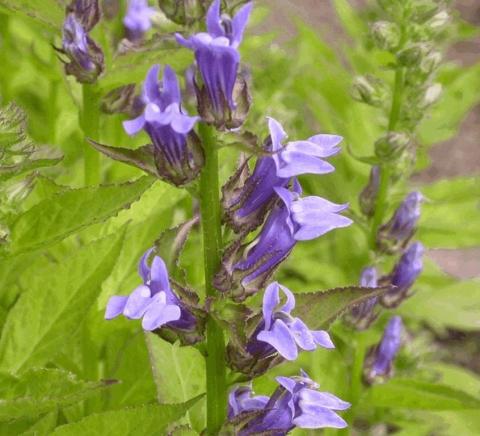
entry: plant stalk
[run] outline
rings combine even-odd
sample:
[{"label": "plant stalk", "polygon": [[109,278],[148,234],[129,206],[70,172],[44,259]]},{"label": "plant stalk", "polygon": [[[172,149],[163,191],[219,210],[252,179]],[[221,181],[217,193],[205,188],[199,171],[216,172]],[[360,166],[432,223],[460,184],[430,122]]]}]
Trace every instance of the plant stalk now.
[{"label": "plant stalk", "polygon": [[[200,180],[200,193],[201,221],[203,234],[205,281],[206,296],[215,298],[217,292],[213,286],[213,278],[220,264],[222,243],[218,171],[218,152],[215,141],[214,128],[202,123],[199,127],[199,132],[205,152],[205,163]],[[207,418],[207,435],[217,435],[225,420],[227,409],[227,393],[225,355],[225,342],[223,330],[213,318],[209,316],[206,327],[207,349],[206,366]]]},{"label": "plant stalk", "polygon": [[[385,211],[388,205],[388,193],[391,175],[391,168],[389,163],[383,163],[380,167],[380,178],[378,194],[375,208],[375,212],[372,223],[372,227],[370,237],[370,246],[373,251],[376,247],[376,236],[383,220]],[[393,93],[392,104],[389,117],[388,131],[390,132],[394,131],[399,119],[401,110],[404,80],[404,68],[399,66],[398,66],[395,73],[395,79]]]},{"label": "plant stalk", "polygon": [[[99,140],[100,124],[99,125],[100,115],[100,105],[98,93],[96,85],[86,84],[82,84],[83,96],[83,101],[82,110],[80,116],[80,124],[84,134],[85,138],[90,138],[95,140]],[[86,186],[95,185],[99,185],[101,178],[100,154],[88,144],[86,140],[84,142],[84,182]]]}]

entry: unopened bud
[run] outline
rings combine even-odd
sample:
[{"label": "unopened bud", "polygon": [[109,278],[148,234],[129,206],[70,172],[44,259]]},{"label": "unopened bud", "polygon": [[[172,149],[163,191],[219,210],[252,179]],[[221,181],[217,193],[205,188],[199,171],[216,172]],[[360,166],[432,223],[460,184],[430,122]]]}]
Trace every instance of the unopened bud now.
[{"label": "unopened bud", "polygon": [[371,76],[360,76],[355,79],[353,84],[351,93],[353,98],[358,101],[374,106],[378,107],[382,105],[385,100],[386,92],[384,83],[380,80]]},{"label": "unopened bud", "polygon": [[407,47],[399,52],[397,56],[398,62],[402,65],[407,67],[411,67],[415,66],[420,65],[422,61],[428,54],[431,50],[430,45],[423,43],[416,43]]},{"label": "unopened bud", "polygon": [[400,32],[398,26],[394,23],[386,21],[378,21],[373,24],[371,31],[371,35],[375,43],[379,48],[387,50],[391,50],[398,46],[400,39]]},{"label": "unopened bud", "polygon": [[398,158],[402,153],[405,148],[409,145],[410,141],[409,136],[403,133],[391,132],[379,139],[375,144],[375,152],[376,156],[383,160],[390,160]]},{"label": "unopened bud", "polygon": [[430,74],[435,70],[437,69],[442,59],[442,55],[441,53],[437,51],[433,51],[433,52],[428,53],[422,60],[420,64],[420,68],[422,72],[426,74]]},{"label": "unopened bud", "polygon": [[449,22],[450,18],[450,17],[447,11],[443,10],[434,15],[428,22],[428,25],[433,29],[438,30],[442,28]]},{"label": "unopened bud", "polygon": [[421,104],[422,107],[425,108],[437,102],[440,97],[442,93],[442,85],[438,83],[435,83],[427,88],[423,100]]},{"label": "unopened bud", "polygon": [[373,166],[371,170],[369,181],[367,185],[361,193],[359,197],[359,202],[360,208],[363,214],[367,216],[371,216],[374,214],[377,197],[379,188],[380,176],[380,170],[378,166]]}]

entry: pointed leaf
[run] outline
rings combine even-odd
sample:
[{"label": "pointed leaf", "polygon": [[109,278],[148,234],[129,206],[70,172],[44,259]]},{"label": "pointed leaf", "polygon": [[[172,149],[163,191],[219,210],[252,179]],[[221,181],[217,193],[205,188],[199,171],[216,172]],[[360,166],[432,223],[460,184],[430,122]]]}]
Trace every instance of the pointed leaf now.
[{"label": "pointed leaf", "polygon": [[113,235],[95,242],[80,249],[60,264],[53,264],[38,275],[33,275],[30,283],[26,284],[28,290],[21,295],[13,309],[10,311],[0,339],[0,369],[17,372],[33,366],[42,365],[57,354],[65,343],[77,332],[86,312],[95,301],[100,291],[102,283],[110,274],[120,253],[124,237],[124,230]]},{"label": "pointed leaf", "polygon": [[64,191],[40,202],[16,218],[11,225],[10,243],[8,247],[11,253],[17,254],[44,247],[63,239],[75,232],[92,224],[103,221],[117,214],[120,210],[128,207],[141,196],[146,189],[150,187],[153,181],[151,177],[145,176],[133,182],[120,185],[114,185],[84,188],[73,190]]},{"label": "pointed leaf", "polygon": [[379,296],[388,291],[389,287],[370,288],[366,287],[350,286],[352,287],[336,288],[324,291],[320,291],[308,293],[299,293],[295,295],[296,303],[296,307],[293,313],[300,318],[312,329],[326,328],[341,314],[345,311],[371,298]]},{"label": "pointed leaf", "polygon": [[88,142],[98,151],[110,158],[134,167],[138,168],[155,177],[158,177],[158,174],[153,154],[153,145],[147,145],[134,149],[130,149],[119,147],[114,147],[98,143],[92,139],[88,139]]},{"label": "pointed leaf", "polygon": [[58,407],[68,406],[98,393],[100,389],[107,387],[115,383],[111,381],[89,382],[78,380],[75,375],[64,370],[43,368],[30,370],[23,374],[20,378],[7,375],[0,375],[1,384],[0,391],[2,400],[0,404],[0,421],[32,417],[54,410]]},{"label": "pointed leaf", "polygon": [[162,436],[166,434],[166,430],[170,424],[180,419],[201,397],[196,397],[186,402],[177,404],[154,404],[133,408],[110,411],[97,414],[93,414],[77,422],[58,427],[51,435],[57,436],[99,435],[106,436],[134,436],[141,435]]}]

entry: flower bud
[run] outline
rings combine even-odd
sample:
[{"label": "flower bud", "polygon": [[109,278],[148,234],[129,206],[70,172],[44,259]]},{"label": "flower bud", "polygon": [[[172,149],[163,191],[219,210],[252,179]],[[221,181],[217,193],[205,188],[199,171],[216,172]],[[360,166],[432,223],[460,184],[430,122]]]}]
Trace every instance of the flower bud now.
[{"label": "flower bud", "polygon": [[393,253],[407,243],[411,238],[415,231],[416,225],[420,216],[420,207],[423,197],[421,193],[414,191],[407,195],[407,196],[397,209],[389,222],[380,228],[378,238],[378,242],[379,246],[389,253]]},{"label": "flower bud", "polygon": [[396,355],[401,345],[401,338],[403,330],[403,323],[400,316],[393,316],[390,320],[386,327],[380,343],[370,351],[365,361],[364,377],[367,383],[371,384],[378,380],[379,381],[384,381],[392,376],[392,365]]},{"label": "flower bud", "polygon": [[420,65],[422,61],[427,55],[431,50],[431,46],[425,43],[416,43],[408,46],[404,49],[400,51],[397,55],[398,62],[403,66],[408,67],[414,67]]},{"label": "flower bud", "polygon": [[67,8],[67,14],[63,28],[62,48],[56,50],[67,57],[68,61],[64,60],[66,74],[75,76],[80,83],[95,83],[98,77],[104,71],[104,56],[101,49],[90,37],[88,33],[98,22],[100,18],[100,10],[98,4],[98,0],[75,0]]},{"label": "flower bud", "polygon": [[409,136],[404,133],[394,132],[390,132],[375,142],[375,155],[379,158],[386,161],[391,160],[397,159],[402,153],[405,148],[409,145],[410,141]]},{"label": "flower bud", "polygon": [[398,26],[394,23],[386,21],[378,21],[372,24],[371,33],[373,40],[378,47],[385,50],[391,50],[395,49],[398,45],[400,41],[400,32]]},{"label": "flower bud", "polygon": [[442,60],[442,55],[440,52],[436,51],[431,51],[433,52],[428,53],[422,60],[420,64],[420,69],[423,73],[428,75],[430,74],[437,69]]},{"label": "flower bud", "polygon": [[370,175],[369,181],[367,185],[361,193],[359,197],[359,202],[360,208],[363,214],[367,216],[373,216],[379,188],[380,176],[380,170],[378,166],[373,166],[371,170]]},{"label": "flower bud", "polygon": [[450,18],[449,13],[445,10],[441,10],[443,11],[440,11],[436,14],[429,20],[427,24],[431,29],[438,30],[442,28],[449,22]]},{"label": "flower bud", "polygon": [[409,297],[409,292],[415,281],[422,271],[423,267],[423,262],[424,246],[419,242],[415,242],[408,247],[396,265],[390,277],[390,282],[395,288],[385,294],[381,298],[381,304],[386,308],[397,307],[404,300]]},{"label": "flower bud", "polygon": [[424,97],[421,103],[421,108],[426,108],[430,106],[438,101],[442,93],[442,85],[438,83],[435,83],[427,88],[425,92]]},{"label": "flower bud", "polygon": [[381,80],[371,76],[360,76],[355,79],[352,88],[351,94],[354,99],[361,102],[377,107],[381,107],[384,101],[385,101],[386,91],[384,83]]}]

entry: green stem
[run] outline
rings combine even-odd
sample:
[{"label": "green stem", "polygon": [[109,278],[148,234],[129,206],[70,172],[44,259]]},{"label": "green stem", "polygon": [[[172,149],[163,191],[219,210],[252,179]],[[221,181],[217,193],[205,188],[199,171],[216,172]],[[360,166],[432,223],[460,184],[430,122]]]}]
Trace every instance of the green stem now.
[{"label": "green stem", "polygon": [[[205,154],[205,166],[201,174],[200,185],[201,220],[203,232],[205,278],[206,297],[215,297],[217,293],[212,283],[215,274],[220,264],[222,243],[218,172],[218,152],[215,141],[214,129],[206,124],[200,124],[199,131]],[[214,435],[218,433],[226,418],[227,406],[227,393],[225,355],[225,341],[223,331],[213,318],[209,317],[207,321],[206,331],[207,343],[206,371],[207,411],[207,435]]]},{"label": "green stem", "polygon": [[[100,140],[99,135],[100,105],[98,91],[95,85],[82,84],[83,94],[83,103],[80,118],[80,124],[84,134],[85,138],[90,138],[96,140]],[[84,142],[84,180],[86,186],[100,184],[101,173],[100,162],[100,154],[88,144],[86,140]]]},{"label": "green stem", "polygon": [[[383,163],[380,167],[380,176],[379,187],[375,209],[375,213],[372,222],[372,226],[370,236],[370,246],[374,251],[376,247],[376,238],[378,230],[382,223],[388,204],[388,194],[391,175],[391,168],[389,163]],[[388,128],[389,132],[394,131],[398,123],[401,111],[404,80],[404,68],[398,66],[395,73],[395,79],[393,93],[392,104],[390,112]]]}]

